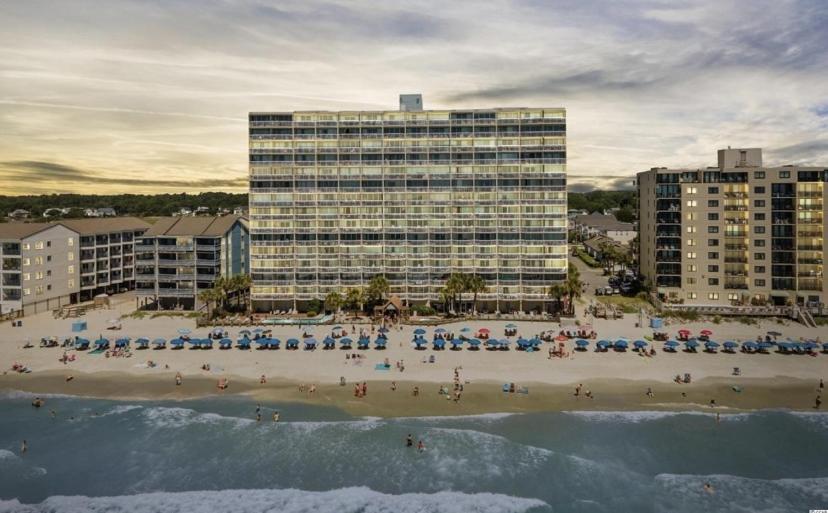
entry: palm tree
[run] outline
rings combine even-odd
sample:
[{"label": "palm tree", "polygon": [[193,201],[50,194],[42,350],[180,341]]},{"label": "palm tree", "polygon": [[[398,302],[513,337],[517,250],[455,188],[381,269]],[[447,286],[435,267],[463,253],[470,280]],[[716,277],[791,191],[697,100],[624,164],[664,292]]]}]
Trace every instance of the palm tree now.
[{"label": "palm tree", "polygon": [[237,290],[241,292],[241,298],[245,306],[245,310],[247,310],[248,300],[250,294],[250,290],[252,283],[252,277],[248,274],[241,274],[236,276],[238,289]]},{"label": "palm tree", "polygon": [[[198,295],[199,300],[206,304],[208,312],[208,316],[213,316],[211,315],[215,312],[215,308],[223,296],[219,289],[212,287],[214,288],[206,289],[202,290]],[[216,305],[212,308],[210,308],[211,303],[212,304]]]},{"label": "palm tree", "polygon": [[568,266],[568,272],[566,281],[563,286],[568,299],[567,312],[569,314],[574,314],[574,302],[576,298],[580,297],[583,283],[580,279],[580,272],[574,264],[570,262]]},{"label": "palm tree", "polygon": [[562,310],[562,298],[567,295],[567,290],[564,284],[556,283],[551,286],[549,290],[549,295],[556,300],[556,307],[559,312]]},{"label": "palm tree", "polygon": [[466,289],[466,280],[463,274],[459,273],[452,273],[449,277],[446,283],[446,288],[450,293],[455,307],[455,312],[459,313],[462,296]]},{"label": "palm tree", "polygon": [[326,308],[336,313],[340,309],[343,304],[343,300],[342,296],[339,292],[333,291],[328,293],[324,301]]},{"label": "palm tree", "polygon": [[382,275],[372,277],[365,291],[366,300],[372,304],[383,302],[390,289],[389,281]]},{"label": "palm tree", "polygon": [[365,295],[363,289],[358,287],[348,289],[346,294],[345,303],[352,311],[355,316],[357,312],[362,310],[362,306],[365,300]]},{"label": "palm tree", "polygon": [[480,275],[474,274],[468,277],[467,284],[467,290],[473,294],[473,312],[476,312],[477,298],[478,294],[487,292],[487,286],[485,281]]}]

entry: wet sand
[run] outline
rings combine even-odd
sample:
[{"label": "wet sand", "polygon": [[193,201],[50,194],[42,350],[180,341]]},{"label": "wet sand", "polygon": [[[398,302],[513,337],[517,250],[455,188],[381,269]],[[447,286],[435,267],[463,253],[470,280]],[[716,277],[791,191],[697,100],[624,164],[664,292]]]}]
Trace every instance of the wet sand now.
[{"label": "wet sand", "polygon": [[[49,393],[124,400],[179,400],[212,396],[242,395],[261,402],[302,402],[339,408],[355,416],[393,417],[463,415],[490,413],[583,410],[616,411],[657,410],[683,411],[696,410],[724,413],[760,409],[784,409],[812,411],[818,382],[793,378],[756,379],[752,378],[707,378],[691,384],[666,384],[662,382],[629,380],[594,380],[584,383],[581,396],[574,396],[575,384],[559,385],[532,383],[517,384],[528,388],[528,394],[502,392],[502,384],[486,381],[466,383],[460,401],[448,400],[438,392],[441,383],[397,381],[397,391],[391,391],[391,381],[368,381],[368,396],[360,398],[354,397],[352,382],[342,386],[331,384],[318,385],[315,394],[299,391],[299,383],[285,380],[270,380],[265,384],[245,378],[231,376],[229,389],[223,391],[217,390],[215,377],[187,376],[181,386],[175,386],[173,372],[153,376],[127,375],[120,373],[75,373],[72,381],[65,381],[65,373],[47,371],[37,374],[0,376],[0,392],[20,391],[45,395],[47,403]],[[646,394],[648,386],[653,389],[654,397],[650,398]],[[420,389],[419,397],[412,396],[414,386]],[[595,398],[589,399],[583,394],[589,389]],[[710,399],[715,399],[717,407],[709,407]],[[732,389],[733,385],[742,388],[740,393]]]}]

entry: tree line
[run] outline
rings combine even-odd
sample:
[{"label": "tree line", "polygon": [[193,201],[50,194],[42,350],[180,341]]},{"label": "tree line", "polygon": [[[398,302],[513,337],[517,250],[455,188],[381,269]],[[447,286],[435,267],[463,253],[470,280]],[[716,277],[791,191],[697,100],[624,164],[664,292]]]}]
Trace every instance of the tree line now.
[{"label": "tree line", "polygon": [[208,207],[213,214],[220,209],[232,210],[237,207],[245,207],[249,204],[247,193],[204,192],[197,194],[160,194],[152,195],[130,194],[105,195],[65,194],[14,196],[0,196],[0,217],[4,217],[13,210],[22,209],[29,211],[33,217],[41,217],[44,211],[51,208],[69,208],[74,210],[61,217],[68,218],[83,217],[83,209],[113,207],[119,216],[169,216],[184,207],[194,209],[201,206]]}]

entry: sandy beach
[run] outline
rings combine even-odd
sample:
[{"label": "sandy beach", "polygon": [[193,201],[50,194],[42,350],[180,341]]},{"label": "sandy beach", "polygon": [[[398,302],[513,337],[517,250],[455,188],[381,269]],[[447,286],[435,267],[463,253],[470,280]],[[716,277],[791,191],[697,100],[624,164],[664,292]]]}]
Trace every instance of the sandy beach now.
[{"label": "sandy beach", "polygon": [[[280,350],[162,349],[132,350],[132,357],[107,357],[87,351],[70,351],[77,359],[66,364],[59,361],[64,349],[37,347],[40,337],[56,336],[60,339],[71,336],[71,319],[56,320],[49,313],[25,318],[23,328],[12,328],[5,322],[0,337],[0,389],[125,398],[170,399],[216,394],[251,394],[272,400],[315,401],[332,404],[359,414],[385,416],[577,409],[628,409],[655,408],[688,409],[704,406],[715,396],[719,404],[740,408],[811,408],[816,384],[828,375],[828,355],[808,356],[802,355],[663,352],[656,341],[657,356],[644,358],[633,351],[596,353],[593,340],[588,351],[574,351],[574,340],[565,342],[566,358],[548,358],[546,343],[539,352],[470,350],[415,350],[410,343],[416,326],[405,325],[390,332],[387,350]],[[100,334],[112,340],[121,337],[174,338],[180,328],[192,329],[194,337],[207,337],[208,329],[196,329],[194,320],[186,317],[120,318],[121,330],[107,330],[108,321],[131,313],[135,300],[124,294],[110,309],[90,312],[84,317],[89,328],[79,335],[94,341]],[[681,327],[697,334],[702,328],[712,329],[714,340],[748,340],[774,329],[789,338],[814,337],[814,331],[796,323],[767,320],[751,327],[737,322],[707,323],[672,323],[663,328],[673,337]],[[626,337],[632,341],[652,334],[652,329],[636,327],[637,316],[628,315],[618,320],[596,320],[592,323],[600,339]],[[456,334],[463,327],[490,329],[494,337],[502,337],[506,321],[468,321],[441,325]],[[465,392],[457,405],[437,393],[440,385],[452,385],[454,369],[458,367]],[[518,321],[518,334],[528,338],[546,330],[560,330],[559,323]],[[302,337],[298,326],[275,326],[272,335],[282,340]],[[596,399],[573,398],[573,387],[580,382],[594,393]],[[353,383],[368,382],[371,394],[366,398],[353,398]],[[504,394],[500,389],[505,382],[528,388],[529,394]],[[694,382],[688,385],[675,385],[673,377],[690,373]],[[414,385],[421,387],[420,401],[399,400],[400,396],[410,396]],[[314,397],[298,392],[298,384],[319,387]],[[312,332],[320,340],[330,333],[330,326],[317,326]],[[33,372],[21,375],[10,370],[14,362],[27,366]],[[220,378],[230,379],[229,389],[219,392],[215,385]],[[184,386],[176,387],[173,380],[176,373],[184,375]],[[226,327],[235,342],[241,327]],[[364,358],[346,360],[346,354],[364,354]],[[388,358],[390,370],[375,369]],[[657,393],[652,399],[644,394],[648,386]],[[397,361],[404,362],[404,372],[395,369]],[[398,384],[396,393],[389,390],[392,380]],[[733,367],[741,368],[741,376],[733,376]],[[265,386],[258,383],[261,375],[268,377]],[[742,394],[731,391],[733,385],[742,388]],[[434,327],[428,327],[426,337],[430,340]],[[35,347],[23,349],[28,339]],[[146,365],[149,359],[157,365],[151,369]],[[349,386],[339,387],[342,377]]]}]

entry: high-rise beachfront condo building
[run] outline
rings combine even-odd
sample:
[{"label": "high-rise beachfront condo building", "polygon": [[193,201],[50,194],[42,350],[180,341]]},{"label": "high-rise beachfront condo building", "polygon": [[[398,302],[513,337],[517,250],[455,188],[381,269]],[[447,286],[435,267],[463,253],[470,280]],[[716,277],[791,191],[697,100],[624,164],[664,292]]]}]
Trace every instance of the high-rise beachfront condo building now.
[{"label": "high-rise beachfront condo building", "polygon": [[826,244],[824,219],[826,212],[825,184],[828,179],[828,168],[795,166],[763,167],[761,148],[718,150],[718,166],[701,169],[677,169],[655,168],[638,174],[640,238],[640,271],[650,282],[659,299],[669,305],[729,307],[725,311],[748,311],[763,306],[781,307],[798,305],[812,311],[822,310],[828,299],[823,275]]},{"label": "high-rise beachfront condo building", "polygon": [[478,311],[544,310],[550,305],[549,286],[565,279],[567,270],[566,210],[566,120],[563,108],[504,108],[453,110],[424,110],[421,95],[401,95],[399,111],[342,111],[254,112],[249,115],[250,210],[252,297],[255,310],[301,309],[311,300],[367,284],[372,277],[382,275],[389,281],[391,292],[411,304],[440,303],[440,289],[451,273],[477,274],[485,280],[488,289],[478,296]]}]

